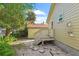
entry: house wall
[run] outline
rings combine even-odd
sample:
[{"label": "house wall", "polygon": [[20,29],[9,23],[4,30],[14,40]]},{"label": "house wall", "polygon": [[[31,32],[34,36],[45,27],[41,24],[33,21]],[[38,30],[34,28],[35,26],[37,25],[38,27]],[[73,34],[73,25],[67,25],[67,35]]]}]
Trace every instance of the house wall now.
[{"label": "house wall", "polygon": [[[53,20],[50,20],[49,22],[48,33],[49,37],[54,37],[53,32],[53,23],[52,25]],[[50,19],[52,19],[51,17]]]},{"label": "house wall", "polygon": [[[75,4],[71,3],[73,4],[69,3],[71,4],[65,3],[67,4],[63,3],[61,4],[57,4],[55,5],[55,9],[53,13],[52,19],[54,24],[53,23],[54,36],[56,40],[64,44],[73,48],[77,50],[79,50],[79,5],[77,2],[76,4],[74,3]],[[62,19],[60,22],[59,19],[61,17],[62,17]],[[63,16],[61,16],[61,15],[62,15]]]},{"label": "house wall", "polygon": [[53,11],[55,7],[55,3],[51,3],[50,10],[47,18],[47,22],[49,26],[48,27],[48,33],[49,37],[54,37],[53,28],[53,23],[52,25],[53,20],[51,20],[53,15],[53,12],[55,11]]}]

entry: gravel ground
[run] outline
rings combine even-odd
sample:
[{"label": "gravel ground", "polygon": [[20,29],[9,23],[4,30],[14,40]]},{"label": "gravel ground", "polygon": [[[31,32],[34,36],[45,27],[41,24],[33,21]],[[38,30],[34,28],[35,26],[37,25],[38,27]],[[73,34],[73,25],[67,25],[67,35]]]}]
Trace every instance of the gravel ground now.
[{"label": "gravel ground", "polygon": [[[37,46],[36,45],[33,45],[33,41],[26,41],[26,40],[25,41],[17,41],[17,43],[15,42],[16,44],[13,45],[14,49],[16,50],[16,56],[70,56],[71,55],[63,51],[59,48],[56,46],[52,44],[46,44],[42,46],[42,45],[37,45]],[[17,44],[18,43],[18,44]]]}]

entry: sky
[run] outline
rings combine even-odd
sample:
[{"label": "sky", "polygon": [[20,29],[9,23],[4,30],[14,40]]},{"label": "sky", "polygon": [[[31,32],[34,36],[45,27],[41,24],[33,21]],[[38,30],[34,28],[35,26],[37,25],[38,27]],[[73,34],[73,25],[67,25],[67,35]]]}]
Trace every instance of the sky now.
[{"label": "sky", "polygon": [[35,6],[36,10],[35,8],[34,12],[36,15],[36,19],[35,23],[38,24],[40,24],[44,22],[45,24],[46,22],[46,20],[50,9],[50,5],[52,4],[48,3],[36,3]]}]

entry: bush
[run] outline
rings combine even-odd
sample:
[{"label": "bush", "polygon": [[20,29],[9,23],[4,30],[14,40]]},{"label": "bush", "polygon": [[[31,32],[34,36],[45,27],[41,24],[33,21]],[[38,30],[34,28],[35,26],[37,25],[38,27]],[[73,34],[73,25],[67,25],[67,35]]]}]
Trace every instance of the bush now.
[{"label": "bush", "polygon": [[0,36],[0,55],[3,56],[11,56],[16,54],[15,50],[13,50],[12,46],[8,43],[10,43],[15,40],[11,40],[14,38],[12,37],[6,37]]},{"label": "bush", "polygon": [[15,50],[13,50],[13,49],[9,44],[5,43],[0,43],[0,56],[11,56],[16,54]]},{"label": "bush", "polygon": [[28,37],[28,29],[26,27],[24,30],[20,30],[13,33],[11,34],[17,38],[26,37]]},{"label": "bush", "polygon": [[4,38],[5,42],[7,42],[9,44],[17,40],[16,38],[11,35],[12,36],[8,36]]},{"label": "bush", "polygon": [[9,44],[17,40],[16,38],[12,36],[8,36],[4,37],[5,36],[0,36],[0,42],[4,42],[2,43],[7,42],[5,43]]}]

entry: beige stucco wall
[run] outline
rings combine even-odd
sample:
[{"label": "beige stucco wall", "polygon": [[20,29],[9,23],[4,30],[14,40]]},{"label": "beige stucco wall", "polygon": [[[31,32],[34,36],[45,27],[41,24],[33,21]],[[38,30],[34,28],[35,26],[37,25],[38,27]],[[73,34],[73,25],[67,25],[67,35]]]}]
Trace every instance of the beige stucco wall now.
[{"label": "beige stucco wall", "polygon": [[37,28],[28,28],[28,38],[34,38],[35,37],[35,33],[39,31],[41,29]]},{"label": "beige stucco wall", "polygon": [[41,28],[37,27],[39,28],[28,28],[28,38],[40,38],[47,37],[48,33],[48,28]]},{"label": "beige stucco wall", "polygon": [[44,38],[48,38],[48,28],[42,28],[36,35],[35,33],[35,38],[39,38],[37,39]]},{"label": "beige stucco wall", "polygon": [[[55,39],[69,46],[78,50],[79,50],[79,4],[73,4],[69,3],[71,4],[65,3],[67,4],[62,3],[64,4],[57,4],[55,5],[55,9],[51,20],[53,20],[53,24],[54,22],[53,26]],[[59,22],[59,15],[62,14],[62,19],[63,17],[62,21]],[[69,23],[72,25],[68,26],[68,24]],[[68,33],[71,32],[70,34]],[[72,35],[72,36],[71,37],[71,35]]]}]

